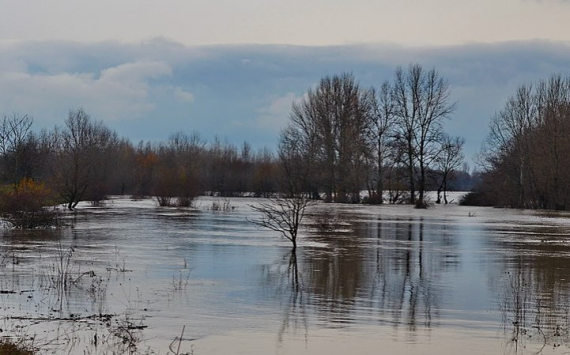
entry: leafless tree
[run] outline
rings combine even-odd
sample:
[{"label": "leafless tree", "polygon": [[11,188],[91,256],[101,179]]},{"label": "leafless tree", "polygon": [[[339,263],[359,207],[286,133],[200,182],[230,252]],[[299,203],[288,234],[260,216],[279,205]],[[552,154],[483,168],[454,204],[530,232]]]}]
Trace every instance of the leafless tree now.
[{"label": "leafless tree", "polygon": [[15,113],[10,115],[2,115],[0,123],[0,155],[3,161],[3,172],[6,180],[12,183],[16,183],[25,178],[31,178],[30,173],[33,164],[32,159],[35,157],[31,151],[36,147],[35,140],[31,130],[33,123],[33,117]]},{"label": "leafless tree", "polygon": [[426,72],[420,64],[411,64],[406,72],[399,67],[395,72],[394,93],[394,105],[396,120],[397,137],[405,143],[410,192],[410,203],[416,203],[415,196],[416,188],[419,194],[417,204],[424,205],[424,195],[426,188],[426,179],[428,170],[434,159],[438,150],[437,146],[442,134],[442,121],[454,112],[455,104],[449,102],[449,85],[434,68]]},{"label": "leafless tree", "polygon": [[437,192],[437,199],[436,203],[441,203],[441,193],[443,190],[443,200],[445,204],[448,204],[447,195],[448,182],[453,178],[453,172],[460,167],[464,160],[464,156],[462,150],[465,140],[460,137],[451,137],[447,135],[443,135],[441,143],[441,149],[436,159],[436,166],[440,176],[440,181]]},{"label": "leafless tree", "polygon": [[188,135],[183,132],[178,132],[171,135],[166,144],[159,145],[157,156],[157,168],[155,171],[154,188],[154,192],[161,205],[170,205],[169,200],[176,199],[177,205],[181,207],[189,207],[195,197],[201,193],[201,183],[199,177],[199,173],[203,157],[205,143],[201,138],[198,133]]},{"label": "leafless tree", "polygon": [[292,243],[293,247],[292,252],[295,252],[297,247],[297,239],[299,228],[305,216],[306,209],[315,201],[310,199],[303,193],[299,193],[291,196],[285,196],[277,195],[268,199],[266,202],[261,202],[256,205],[251,205],[251,208],[260,213],[261,217],[258,219],[251,220],[251,222],[261,227],[269,229],[278,232]]},{"label": "leafless tree", "polygon": [[483,161],[485,190],[492,203],[513,207],[528,208],[570,209],[570,184],[567,177],[570,172],[570,146],[567,138],[570,134],[570,77],[563,77],[559,75],[553,75],[549,79],[540,81],[534,84],[522,84],[507,102],[504,108],[492,118],[489,135],[482,153]]},{"label": "leafless tree", "polygon": [[364,184],[365,159],[367,140],[364,133],[370,121],[370,109],[369,92],[360,88],[351,74],[323,78],[315,90],[310,89],[300,102],[294,103],[289,127],[284,131],[282,138],[283,146],[300,148],[304,150],[305,158],[298,161],[313,166],[311,180],[318,181],[318,185],[322,187],[327,201],[346,202],[359,202],[359,193]]},{"label": "leafless tree", "polygon": [[376,180],[376,184],[373,188],[369,188],[369,198],[371,202],[383,204],[384,181],[386,174],[386,169],[389,164],[387,161],[391,154],[391,147],[394,136],[393,130],[395,119],[394,94],[393,89],[390,83],[387,81],[383,83],[378,91],[371,89],[369,96],[371,111],[370,122],[367,126],[368,130],[368,135],[371,158],[369,162],[369,166],[375,166],[374,180]]},{"label": "leafless tree", "polygon": [[319,199],[319,184],[321,172],[315,156],[317,153],[317,148],[314,139],[315,135],[304,132],[291,126],[281,132],[278,149],[279,159],[281,170],[282,180],[280,185],[282,190],[289,191],[307,191],[313,199]]},{"label": "leafless tree", "polygon": [[[491,169],[498,164],[502,164],[503,173],[507,174],[515,183],[510,192],[513,196],[508,204],[522,206],[526,198],[524,188],[526,177],[524,171],[530,171],[529,161],[525,159],[529,156],[531,147],[525,133],[535,128],[538,123],[538,103],[533,93],[534,89],[532,85],[522,85],[517,90],[515,95],[508,100],[504,108],[493,117],[490,124],[490,132],[484,150],[484,160],[487,169]],[[506,156],[510,156],[508,160],[501,159]]]},{"label": "leafless tree", "polygon": [[104,163],[108,163],[111,158],[106,153],[118,142],[116,133],[112,131],[100,121],[95,121],[82,109],[70,111],[63,128],[56,128],[53,135],[56,149],[54,163],[51,168],[53,182],[69,209],[75,208],[79,202],[83,200],[88,193],[95,193],[97,188],[102,188],[104,193],[105,188],[97,185],[103,183],[106,177],[104,171]]},{"label": "leafless tree", "polygon": [[273,153],[267,148],[263,148],[255,154],[253,171],[251,185],[256,197],[268,197],[276,193],[279,188],[279,178],[280,170],[276,159]]}]

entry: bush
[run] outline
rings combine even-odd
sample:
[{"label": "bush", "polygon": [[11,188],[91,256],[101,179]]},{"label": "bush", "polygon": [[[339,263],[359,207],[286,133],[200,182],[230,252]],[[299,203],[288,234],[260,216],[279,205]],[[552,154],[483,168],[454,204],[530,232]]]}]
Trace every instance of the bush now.
[{"label": "bush", "polygon": [[10,226],[21,229],[45,228],[59,225],[59,210],[55,207],[48,207],[54,204],[53,196],[50,190],[42,183],[38,183],[31,179],[24,179],[0,195],[0,215]]},{"label": "bush", "polygon": [[191,207],[193,201],[201,192],[198,187],[198,182],[194,179],[186,174],[181,174],[177,175],[171,171],[162,171],[156,175],[154,191],[156,198],[160,206],[167,207],[171,206],[184,207]]}]

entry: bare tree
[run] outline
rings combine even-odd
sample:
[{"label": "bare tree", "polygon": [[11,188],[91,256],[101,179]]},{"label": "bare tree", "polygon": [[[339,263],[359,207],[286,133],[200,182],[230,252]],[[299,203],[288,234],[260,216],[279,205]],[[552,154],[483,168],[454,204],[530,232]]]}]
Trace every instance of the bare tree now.
[{"label": "bare tree", "polygon": [[278,232],[292,243],[293,247],[292,252],[296,252],[298,231],[301,224],[304,218],[307,207],[314,203],[314,200],[310,200],[306,194],[299,193],[288,197],[278,195],[270,198],[265,202],[261,202],[257,205],[250,205],[250,207],[261,214],[260,218],[255,220],[251,220],[251,222],[261,227],[269,229]]},{"label": "bare tree", "polygon": [[272,152],[267,147],[257,152],[254,158],[254,166],[251,184],[256,197],[268,197],[274,194],[278,189],[278,179],[280,172],[278,164]]},{"label": "bare tree", "polygon": [[438,143],[442,132],[442,121],[454,111],[455,103],[449,103],[449,88],[447,83],[434,68],[426,72],[419,64],[411,64],[406,72],[400,68],[396,69],[394,88],[394,98],[397,133],[397,137],[405,143],[410,190],[410,203],[416,203],[415,197],[416,189],[419,193],[417,205],[423,205],[426,186],[426,179],[428,168],[436,156]]},{"label": "bare tree", "polygon": [[281,132],[278,149],[279,159],[283,180],[281,183],[281,189],[285,191],[307,191],[313,199],[319,199],[318,185],[320,180],[320,170],[315,158],[317,147],[314,140],[315,135],[304,132],[291,126],[289,126]]},{"label": "bare tree", "polygon": [[567,138],[570,134],[570,77],[563,77],[559,75],[554,75],[547,80],[542,80],[535,84],[522,84],[501,110],[491,120],[489,135],[482,153],[483,161],[485,188],[493,203],[512,207],[529,208],[570,209],[570,184],[567,179],[570,163],[570,148]]},{"label": "bare tree", "polygon": [[310,89],[301,101],[293,104],[290,126],[283,132],[282,141],[288,141],[287,147],[303,147],[306,158],[299,161],[313,166],[311,179],[318,182],[319,186],[323,188],[326,201],[347,202],[359,202],[359,193],[364,184],[365,170],[364,157],[365,159],[367,140],[365,134],[366,128],[370,121],[369,92],[361,89],[351,74],[323,78],[316,89]]},{"label": "bare tree", "polygon": [[371,111],[370,124],[367,126],[369,143],[372,158],[369,164],[376,167],[374,177],[376,181],[374,189],[369,188],[369,201],[381,204],[383,203],[384,181],[386,173],[387,160],[391,153],[391,143],[393,139],[393,129],[395,118],[394,95],[392,85],[387,81],[383,83],[378,91],[372,89],[369,96]]},{"label": "bare tree", "polygon": [[[490,124],[490,132],[484,150],[484,160],[487,169],[493,169],[498,163],[502,165],[502,172],[511,180],[515,182],[510,191],[509,205],[523,206],[526,199],[524,188],[526,181],[525,171],[530,171],[529,162],[524,160],[530,155],[530,145],[526,133],[538,126],[538,103],[533,93],[534,89],[532,85],[522,85],[517,90],[515,95],[508,100],[504,108],[493,117]],[[510,159],[504,160],[500,157],[510,156]]]},{"label": "bare tree", "polygon": [[33,158],[31,150],[35,149],[35,141],[31,129],[33,122],[33,117],[26,115],[14,114],[10,115],[2,115],[0,123],[0,155],[3,161],[4,178],[12,183],[16,183],[25,178],[31,178],[30,171],[34,162],[31,161]]},{"label": "bare tree", "polygon": [[[89,193],[94,193],[96,187],[105,190],[103,182],[106,177],[104,173],[104,158],[108,150],[118,142],[116,134],[108,128],[100,121],[93,121],[89,115],[82,109],[70,111],[63,128],[56,128],[53,135],[56,149],[55,160],[52,166],[52,176],[56,187],[69,209],[73,209]],[[103,184],[103,186],[96,186],[96,184]]]},{"label": "bare tree", "polygon": [[166,206],[171,204],[171,200],[176,199],[178,207],[189,207],[195,197],[199,195],[201,191],[201,183],[198,174],[202,159],[205,144],[200,137],[198,133],[188,135],[182,132],[178,132],[170,136],[168,142],[159,146],[157,157],[157,168],[154,173],[154,193],[158,200],[160,205]]},{"label": "bare tree", "polygon": [[465,140],[460,137],[451,137],[447,135],[443,135],[441,145],[441,150],[436,159],[436,165],[440,175],[440,181],[437,192],[437,199],[436,203],[441,203],[441,193],[443,190],[443,200],[445,204],[448,204],[447,195],[447,189],[449,181],[453,178],[453,172],[460,167],[464,160],[464,156],[462,150]]}]

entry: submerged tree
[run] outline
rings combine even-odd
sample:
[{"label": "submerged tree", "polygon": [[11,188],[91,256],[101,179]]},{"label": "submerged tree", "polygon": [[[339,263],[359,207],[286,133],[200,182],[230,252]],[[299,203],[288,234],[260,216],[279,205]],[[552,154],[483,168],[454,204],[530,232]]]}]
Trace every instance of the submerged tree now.
[{"label": "submerged tree", "polygon": [[105,189],[104,185],[107,177],[105,173],[105,164],[110,164],[108,153],[118,142],[117,135],[100,121],[95,121],[82,109],[70,111],[63,128],[56,128],[53,135],[55,155],[51,169],[53,182],[57,190],[69,209],[72,209],[89,194],[94,195],[100,187],[102,194]]},{"label": "submerged tree", "polygon": [[292,252],[296,252],[298,231],[304,217],[307,208],[313,201],[309,199],[307,195],[303,194],[295,194],[297,195],[287,197],[283,196],[275,196],[268,199],[267,202],[261,202],[257,205],[251,205],[251,208],[260,213],[261,217],[259,219],[251,220],[251,222],[261,227],[266,228],[281,233],[282,236],[291,241],[293,247]]},{"label": "submerged tree", "polygon": [[299,171],[310,171],[311,184],[320,186],[324,191],[326,202],[359,202],[360,197],[359,192],[364,184],[365,170],[365,157],[367,141],[364,133],[369,122],[371,109],[368,90],[362,90],[350,73],[337,76],[323,78],[316,89],[310,89],[301,101],[293,104],[290,124],[281,136],[281,147],[303,153],[296,159],[290,161],[289,169]]},{"label": "submerged tree", "polygon": [[[397,69],[393,82],[385,81],[379,89],[362,89],[351,74],[323,78],[315,89],[310,89],[302,100],[293,104],[289,126],[283,131],[280,142],[280,151],[290,156],[288,169],[307,173],[305,191],[311,191],[314,196],[323,193],[326,202],[360,202],[360,191],[367,188],[369,195],[367,201],[371,203],[382,203],[385,188],[401,197],[403,189],[409,189],[410,203],[418,202],[418,206],[425,206],[424,195],[428,185],[428,177],[440,152],[443,134],[443,121],[451,115],[456,105],[449,102],[449,86],[435,69],[425,70],[419,65],[411,65],[407,70]],[[403,183],[401,177],[406,170],[407,182]]]},{"label": "submerged tree", "polygon": [[172,199],[176,199],[176,204],[180,207],[189,207],[196,196],[202,192],[198,175],[204,143],[197,133],[190,136],[182,132],[178,132],[170,136],[167,144],[159,145],[157,157],[157,164],[154,179],[154,193],[161,206],[168,206],[172,204]]},{"label": "submerged tree", "polygon": [[251,208],[262,215],[259,219],[251,220],[251,222],[261,227],[278,232],[292,243],[293,247],[292,252],[295,253],[297,245],[297,239],[299,228],[305,216],[306,209],[316,201],[311,198],[311,193],[307,191],[310,171],[311,173],[310,165],[302,164],[298,164],[300,159],[304,159],[305,155],[302,150],[303,145],[298,145],[299,140],[287,140],[288,134],[283,134],[280,146],[280,165],[282,177],[281,184],[281,193],[277,193],[270,196],[265,201],[255,205],[250,205]]},{"label": "submerged tree", "polygon": [[570,209],[570,183],[567,177],[570,171],[570,145],[567,138],[570,134],[570,77],[555,75],[532,85],[528,84],[520,86],[515,93],[507,102],[504,108],[492,118],[489,135],[482,154],[485,172],[483,181],[488,196],[494,204],[523,208]]},{"label": "submerged tree", "polygon": [[454,178],[453,174],[460,166],[463,163],[464,157],[462,150],[465,140],[460,137],[451,137],[447,135],[443,135],[441,142],[441,149],[436,158],[436,166],[438,169],[439,177],[439,181],[437,193],[437,199],[436,203],[441,203],[441,192],[443,192],[443,200],[445,204],[448,204],[447,196],[448,184]]},{"label": "submerged tree", "polygon": [[367,127],[367,134],[369,141],[369,149],[367,150],[369,159],[368,163],[371,179],[377,183],[368,185],[369,202],[374,203],[382,204],[385,187],[384,181],[390,164],[389,161],[394,155],[392,151],[394,147],[393,140],[393,131],[395,120],[394,93],[390,83],[387,81],[383,83],[378,91],[372,89],[369,96],[371,111],[370,121]]},{"label": "submerged tree", "polygon": [[[455,104],[449,102],[449,88],[448,84],[435,69],[425,70],[418,64],[409,65],[407,72],[398,67],[395,75],[394,90],[394,107],[396,119],[397,138],[402,141],[405,147],[410,193],[410,203],[416,203],[420,206],[425,205],[424,196],[427,185],[427,177],[428,171],[439,151],[439,145],[443,131],[442,123],[454,110]],[[416,189],[419,195],[417,202],[415,198]]]}]

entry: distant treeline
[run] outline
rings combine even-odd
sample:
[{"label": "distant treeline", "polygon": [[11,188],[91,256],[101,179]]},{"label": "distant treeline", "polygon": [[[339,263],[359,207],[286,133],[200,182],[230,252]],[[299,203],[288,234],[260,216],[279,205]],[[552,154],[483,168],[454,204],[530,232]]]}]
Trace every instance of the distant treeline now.
[{"label": "distant treeline", "polygon": [[554,75],[548,79],[532,84],[521,85],[507,102],[504,108],[495,115],[491,122],[489,135],[481,154],[481,163],[484,169],[475,193],[469,196],[465,203],[522,208],[570,210],[570,77]]},{"label": "distant treeline", "polygon": [[446,136],[442,126],[454,109],[454,104],[448,102],[448,86],[435,69],[426,71],[420,65],[410,65],[407,70],[397,69],[393,81],[387,81],[379,87],[362,89],[350,73],[323,78],[317,87],[308,91],[301,101],[293,104],[289,125],[281,133],[275,154],[269,148],[254,152],[247,141],[239,147],[216,139],[212,142],[206,141],[197,133],[176,132],[160,143],[141,142],[137,144],[119,136],[102,122],[92,118],[82,109],[72,110],[61,126],[37,132],[33,128],[33,120],[30,116],[15,114],[1,116],[0,121],[0,171],[5,193],[23,186],[29,191],[32,187],[50,191],[55,201],[73,208],[81,201],[98,202],[113,194],[129,195],[134,197],[155,196],[161,204],[189,205],[194,197],[207,193],[222,196],[270,196],[275,193],[292,194],[302,193],[328,201],[357,203],[361,201],[361,191],[367,191],[366,203],[426,203],[424,192],[428,190],[443,192],[442,202],[447,202],[444,191],[470,188],[473,180],[463,162],[463,138]]},{"label": "distant treeline", "polygon": [[33,119],[29,116],[15,114],[2,117],[0,121],[0,154],[1,178],[8,189],[26,179],[44,183],[46,187],[55,193],[58,200],[73,208],[81,201],[100,201],[113,194],[125,194],[135,197],[155,196],[166,203],[172,202],[187,205],[198,195],[208,192],[224,196],[238,196],[247,193],[264,196],[278,191],[279,171],[275,157],[267,148],[254,153],[247,142],[240,147],[217,140],[208,144],[198,133],[188,134],[181,132],[172,134],[166,141],[158,143],[142,142],[135,144],[117,134],[100,121],[93,120],[83,109],[70,111],[63,125],[36,133],[32,130]]}]

